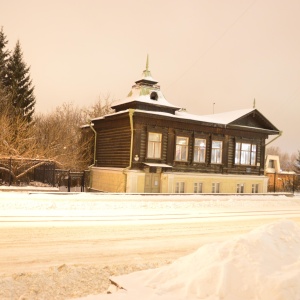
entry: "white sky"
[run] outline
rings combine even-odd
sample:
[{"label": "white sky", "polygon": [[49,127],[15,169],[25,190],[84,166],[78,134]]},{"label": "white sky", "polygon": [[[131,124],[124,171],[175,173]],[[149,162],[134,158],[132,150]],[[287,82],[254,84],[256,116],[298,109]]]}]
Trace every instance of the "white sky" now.
[{"label": "white sky", "polygon": [[196,114],[211,114],[214,108],[215,113],[252,107],[254,97],[256,101],[256,107],[277,127],[283,131],[283,136],[271,145],[278,146],[284,151],[293,152],[300,150],[300,141],[297,137],[298,133],[299,96],[300,62],[300,20],[299,16],[300,0],[167,0],[162,1],[130,0],[126,1],[82,0],[54,0],[50,1],[30,0],[0,0],[0,23],[9,41],[9,49],[13,49],[17,40],[20,40],[26,63],[31,66],[31,76],[33,80],[37,102],[36,112],[48,112],[64,102],[73,102],[78,106],[93,104],[100,95],[110,94],[113,99],[122,99],[126,97],[134,81],[138,79],[145,67],[147,52],[150,56],[150,69],[154,78],[158,80],[166,99],[174,105],[186,108],[188,112]]}]

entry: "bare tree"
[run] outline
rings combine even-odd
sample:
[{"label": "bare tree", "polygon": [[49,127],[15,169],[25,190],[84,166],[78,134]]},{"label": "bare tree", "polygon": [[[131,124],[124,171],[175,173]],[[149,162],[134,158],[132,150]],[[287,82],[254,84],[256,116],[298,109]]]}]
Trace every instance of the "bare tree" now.
[{"label": "bare tree", "polygon": [[91,160],[89,147],[90,149],[91,140],[87,140],[83,143],[82,143],[80,126],[82,125],[82,111],[77,107],[70,103],[65,103],[61,106],[57,107],[55,111],[47,115],[40,115],[35,118],[36,137],[40,145],[40,152],[46,154],[48,158],[51,158],[58,162],[63,169],[84,170]]},{"label": "bare tree", "polygon": [[65,103],[55,109],[52,113],[35,115],[33,122],[29,123],[25,120],[14,113],[14,109],[10,104],[10,96],[4,89],[0,87],[0,103],[1,107],[0,112],[0,159],[2,159],[2,163],[0,163],[0,171],[10,173],[11,177],[14,181],[20,179],[34,169],[44,164],[53,163],[59,168],[75,171],[81,171],[85,169],[92,163],[93,155],[94,136],[91,130],[82,131],[81,126],[85,124],[92,118],[112,112],[109,97],[102,99],[101,98],[89,108],[79,108],[70,103]]},{"label": "bare tree", "polygon": [[94,118],[109,114],[113,112],[114,111],[111,107],[114,101],[112,100],[111,99],[109,94],[105,95],[107,96],[99,96],[97,101],[89,107],[82,109],[82,121],[85,122]]},{"label": "bare tree", "polygon": [[89,107],[80,108],[70,103],[65,103],[55,109],[52,113],[45,115],[41,114],[35,117],[36,137],[40,145],[40,152],[45,154],[45,156],[59,162],[62,168],[76,171],[80,171],[85,169],[92,163],[93,155],[94,136],[92,131],[88,127],[87,130],[82,130],[81,126],[89,123],[92,118],[99,117],[114,111],[111,109],[112,101],[109,95],[103,97],[100,96],[96,102]]},{"label": "bare tree", "polygon": [[1,161],[0,168],[1,172],[9,173],[13,181],[17,180],[25,175],[32,170],[34,166],[36,167],[49,161],[44,154],[39,151],[38,141],[36,140],[35,129],[33,124],[28,123],[25,119],[20,116],[13,114],[13,110],[8,106],[4,106],[0,116],[0,157]]}]

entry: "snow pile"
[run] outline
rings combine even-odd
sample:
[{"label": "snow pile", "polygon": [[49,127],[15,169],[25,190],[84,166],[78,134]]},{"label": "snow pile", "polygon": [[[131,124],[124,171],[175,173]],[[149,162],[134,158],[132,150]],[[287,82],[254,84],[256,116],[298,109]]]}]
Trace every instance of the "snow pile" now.
[{"label": "snow pile", "polygon": [[108,295],[89,296],[81,299],[108,299],[113,300],[122,299],[135,300],[139,299],[148,300],[152,299],[175,300],[189,299],[216,300],[252,300],[256,299],[265,300],[300,300],[300,227],[294,222],[287,220],[282,220],[271,224],[260,227],[246,234],[232,238],[224,242],[204,245],[195,252],[179,259],[169,265],[156,269],[137,272],[112,278],[120,286],[124,288],[114,294]]}]

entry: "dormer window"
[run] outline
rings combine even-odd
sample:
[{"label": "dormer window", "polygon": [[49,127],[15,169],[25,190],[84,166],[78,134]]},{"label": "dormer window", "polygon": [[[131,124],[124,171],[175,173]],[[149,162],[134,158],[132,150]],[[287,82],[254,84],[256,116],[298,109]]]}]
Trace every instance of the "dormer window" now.
[{"label": "dormer window", "polygon": [[158,96],[157,92],[152,92],[150,95],[150,99],[152,100],[156,100],[157,101],[158,100]]}]

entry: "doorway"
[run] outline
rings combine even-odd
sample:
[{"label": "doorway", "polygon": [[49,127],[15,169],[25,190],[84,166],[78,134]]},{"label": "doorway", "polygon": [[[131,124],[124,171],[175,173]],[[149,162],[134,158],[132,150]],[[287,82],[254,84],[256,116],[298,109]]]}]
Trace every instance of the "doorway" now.
[{"label": "doorway", "polygon": [[145,176],[145,185],[144,192],[147,193],[160,193],[160,173],[146,173]]}]

